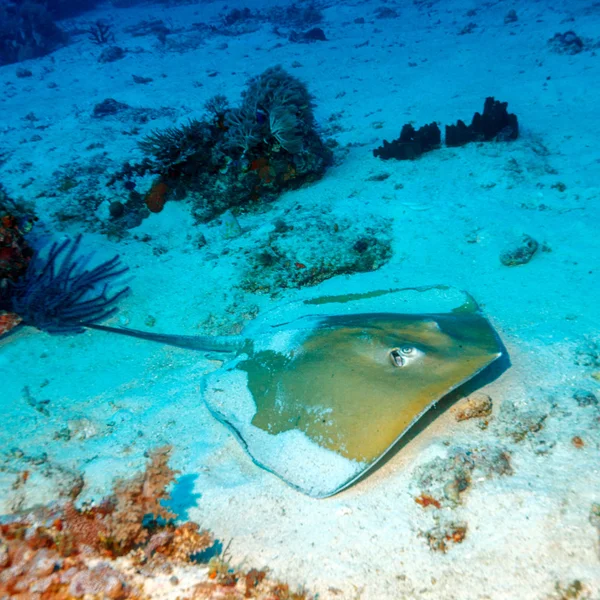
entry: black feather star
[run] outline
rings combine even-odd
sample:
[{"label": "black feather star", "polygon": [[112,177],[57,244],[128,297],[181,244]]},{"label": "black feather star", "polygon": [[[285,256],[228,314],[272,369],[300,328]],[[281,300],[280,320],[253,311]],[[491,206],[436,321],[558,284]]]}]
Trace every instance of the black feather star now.
[{"label": "black feather star", "polygon": [[52,334],[63,334],[84,332],[85,327],[112,316],[119,308],[115,305],[129,290],[129,286],[116,291],[112,290],[115,279],[127,271],[128,267],[122,265],[118,255],[92,268],[87,268],[92,255],[79,255],[79,247],[82,236],[78,235],[74,240],[68,239],[60,243],[54,243],[46,256],[41,256],[38,252],[32,260],[24,277],[14,284],[11,296],[12,303],[11,310],[20,316],[24,325],[29,325]]}]

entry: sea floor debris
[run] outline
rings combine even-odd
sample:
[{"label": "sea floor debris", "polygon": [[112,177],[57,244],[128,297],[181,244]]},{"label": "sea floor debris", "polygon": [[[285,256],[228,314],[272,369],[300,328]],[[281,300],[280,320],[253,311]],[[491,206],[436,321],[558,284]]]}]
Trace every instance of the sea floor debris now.
[{"label": "sea floor debris", "polygon": [[[304,591],[293,592],[288,585],[271,580],[264,569],[238,570],[228,562],[225,553],[214,552],[203,561],[200,557],[209,555],[217,545],[212,535],[193,522],[175,523],[175,516],[162,504],[171,498],[167,489],[174,479],[176,473],[167,465],[171,448],[163,447],[151,452],[145,472],[117,482],[112,495],[97,504],[77,506],[73,500],[36,507],[2,519],[0,523],[0,597],[24,600],[67,600],[90,597],[117,600],[149,600],[155,595],[145,587],[153,579],[163,577],[178,598],[183,592],[189,600],[236,599],[249,598],[268,600],[310,600]],[[179,591],[177,572],[196,569],[195,585]],[[79,488],[72,493],[74,498],[81,492]]]}]

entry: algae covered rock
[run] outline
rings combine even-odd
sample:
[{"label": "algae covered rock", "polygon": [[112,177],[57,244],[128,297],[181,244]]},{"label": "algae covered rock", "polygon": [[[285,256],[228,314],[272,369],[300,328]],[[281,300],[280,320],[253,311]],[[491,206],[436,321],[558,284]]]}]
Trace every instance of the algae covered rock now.
[{"label": "algae covered rock", "polygon": [[245,291],[264,293],[276,293],[284,289],[313,286],[337,275],[374,271],[384,265],[392,256],[391,241],[388,233],[390,224],[386,219],[371,219],[369,227],[362,227],[347,219],[333,220],[321,217],[309,217],[302,221],[286,225],[278,221],[269,237],[251,257],[241,285]]},{"label": "algae covered rock", "polygon": [[456,421],[461,421],[481,417],[487,417],[491,415],[492,409],[492,399],[487,394],[480,392],[475,392],[465,399],[457,408],[455,415]]},{"label": "algae covered rock", "polygon": [[537,251],[539,247],[538,242],[533,238],[527,234],[523,234],[520,239],[511,244],[501,253],[500,260],[502,264],[509,267],[521,265],[528,263]]}]

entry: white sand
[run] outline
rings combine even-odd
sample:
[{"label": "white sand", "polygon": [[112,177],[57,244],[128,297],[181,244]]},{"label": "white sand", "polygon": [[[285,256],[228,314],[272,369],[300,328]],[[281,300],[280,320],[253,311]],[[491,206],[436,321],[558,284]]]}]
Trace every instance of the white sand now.
[{"label": "white sand", "polygon": [[[200,403],[200,378],[219,366],[201,354],[93,331],[67,338],[27,330],[0,342],[2,428],[0,432],[0,483],[2,512],[55,498],[77,471],[84,473],[87,499],[106,495],[114,478],[143,468],[144,451],[165,443],[174,444],[173,464],[185,478],[174,494],[177,508],[227,543],[234,563],[269,568],[275,576],[319,594],[319,600],[476,599],[540,599],[561,597],[556,587],[581,580],[586,598],[600,598],[600,539],[589,519],[592,504],[600,502],[600,410],[576,405],[571,393],[578,388],[600,393],[593,366],[575,365],[576,351],[588,339],[598,339],[599,197],[600,68],[594,51],[571,56],[552,53],[545,42],[557,31],[573,30],[590,38],[600,30],[600,12],[576,1],[567,8],[546,2],[516,6],[518,23],[503,25],[510,3],[489,4],[466,16],[475,3],[455,1],[420,9],[409,3],[399,7],[401,19],[373,20],[373,4],[333,5],[325,11],[328,42],[310,45],[279,44],[269,27],[240,38],[209,37],[199,48],[182,53],[164,51],[149,38],[131,38],[121,30],[144,17],[168,18],[174,26],[210,19],[224,6],[221,2],[167,8],[154,6],[114,12],[117,43],[130,50],[123,60],[103,65],[96,62],[99,50],[80,35],[71,45],[42,59],[0,68],[0,149],[7,153],[0,179],[12,196],[33,199],[59,182],[58,169],[105,160],[107,177],[124,161],[142,158],[135,141],[150,130],[175,124],[167,116],[140,127],[139,135],[124,135],[132,126],[114,119],[91,119],[92,106],[109,96],[137,107],[173,107],[177,124],[201,113],[205,99],[223,92],[235,102],[247,78],[279,62],[307,82],[317,101],[316,118],[325,126],[333,112],[342,130],[335,137],[349,152],[320,182],[280,197],[268,213],[241,217],[242,237],[224,241],[217,228],[194,227],[185,204],[172,202],[132,233],[152,235],[149,244],[130,238],[118,244],[92,233],[85,242],[109,254],[121,251],[133,274],[132,293],[122,304],[121,319],[141,329],[148,314],[157,318],[154,331],[193,334],[211,314],[232,324],[255,303],[264,311],[274,305],[268,297],[245,294],[235,288],[247,255],[288,209],[302,215],[322,211],[323,219],[393,217],[394,258],[379,272],[327,281],[313,291],[317,295],[443,283],[466,289],[481,303],[507,347],[513,366],[483,390],[494,399],[494,415],[486,431],[470,421],[457,423],[451,411],[444,411],[369,478],[328,501],[305,497],[253,464],[234,438]],[[413,162],[381,162],[371,155],[382,139],[395,139],[403,123],[467,121],[488,94],[507,102],[522,124],[518,142],[442,149]],[[466,449],[501,445],[511,453],[514,474],[474,480],[457,508],[425,509],[415,503],[415,470],[458,445]],[[510,401],[520,410],[546,411],[542,430],[515,443],[497,417]],[[497,257],[513,237],[526,233],[551,247],[523,267],[505,268]],[[434,519],[468,523],[467,537],[444,553],[431,551],[421,533],[435,526]],[[64,200],[59,192],[36,202],[43,218]],[[23,398],[26,385],[36,401],[48,400],[49,418],[34,410]],[[123,192],[108,189],[100,175],[96,191],[107,203]],[[11,490],[18,471],[32,471],[24,490]],[[210,244],[198,251],[190,238],[203,231]],[[112,13],[109,8],[76,20],[80,25]],[[147,87],[133,84],[131,74],[155,78]],[[33,78],[16,79],[17,65],[32,69]],[[472,34],[456,35],[470,20],[479,24]],[[367,181],[369,175],[390,173],[384,182]],[[585,447],[575,448],[572,437],[581,436]],[[31,111],[40,121],[22,120]],[[104,147],[86,150],[93,141]],[[291,291],[279,301],[295,299]],[[367,24],[352,23],[363,15]],[[564,182],[564,192],[551,186]]]}]

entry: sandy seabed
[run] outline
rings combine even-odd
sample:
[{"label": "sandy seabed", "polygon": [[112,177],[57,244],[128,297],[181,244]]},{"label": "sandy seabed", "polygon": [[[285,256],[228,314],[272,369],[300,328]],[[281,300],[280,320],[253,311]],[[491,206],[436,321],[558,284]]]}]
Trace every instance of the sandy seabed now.
[{"label": "sandy seabed", "polygon": [[[376,19],[372,3],[333,4],[324,8],[327,41],[304,45],[281,42],[268,25],[236,37],[213,36],[189,51],[161,49],[151,38],[130,38],[125,26],[149,17],[167,19],[175,27],[216,18],[224,4],[154,5],[115,10],[108,7],[65,24],[69,27],[106,17],[113,20],[118,43],[128,50],[122,61],[98,64],[99,49],[82,36],[48,56],[24,63],[33,76],[16,78],[16,64],[0,68],[1,181],[11,196],[31,200],[49,230],[64,197],[35,199],[72,166],[81,178],[87,165],[107,155],[110,169],[142,156],[126,122],[91,118],[93,106],[109,96],[135,107],[172,108],[177,118],[164,116],[140,128],[140,134],[186,121],[216,92],[236,99],[248,78],[277,63],[305,81],[315,97],[317,119],[330,133],[335,122],[336,162],[319,182],[283,195],[263,213],[239,216],[242,235],[229,240],[218,227],[195,225],[185,202],[169,202],[118,243],[91,231],[83,242],[107,255],[118,251],[131,270],[131,289],[115,321],[141,329],[151,316],[156,332],[202,334],[210,322],[234,323],[248,313],[301,297],[443,283],[465,289],[477,299],[506,346],[512,367],[479,391],[493,399],[489,418],[458,421],[455,414],[465,401],[442,402],[415,435],[375,473],[343,493],[323,501],[306,497],[253,464],[235,439],[203,406],[199,392],[201,377],[220,366],[211,356],[93,331],[65,338],[25,329],[0,342],[2,428],[0,434],[0,504],[2,513],[57,499],[67,471],[84,474],[83,499],[98,499],[110,491],[114,478],[142,470],[147,450],[166,444],[173,445],[172,466],[182,474],[173,494],[175,508],[228,544],[232,563],[268,568],[274,576],[328,600],[600,598],[600,532],[591,512],[600,501],[600,406],[576,400],[578,389],[599,396],[600,335],[598,331],[599,197],[600,68],[594,47],[600,27],[600,11],[590,3],[487,4],[470,13],[471,2],[398,5],[399,18]],[[372,273],[334,278],[308,290],[286,290],[275,299],[239,290],[246,255],[262,243],[276,220],[316,216],[325,221],[389,219],[394,255],[384,267]],[[402,124],[468,120],[490,94],[503,101],[518,115],[522,133],[517,141],[442,148],[409,163],[374,159],[371,149],[397,137]],[[463,467],[469,456],[469,487],[439,508],[414,501]],[[506,268],[499,255],[525,233],[542,246],[527,265]],[[546,43],[556,32],[572,29],[589,42],[589,48],[575,56],[557,53]],[[11,485],[23,468],[32,472],[26,485],[16,492]],[[511,467],[500,470],[483,457],[507,455]],[[132,82],[132,74],[154,78],[144,89]],[[198,250],[192,238],[203,231],[209,244]],[[35,410],[27,399],[46,402],[47,416]],[[105,209],[115,192],[99,185]],[[517,22],[503,22],[510,7],[518,13]],[[469,33],[459,34],[470,21],[478,25]]]}]

